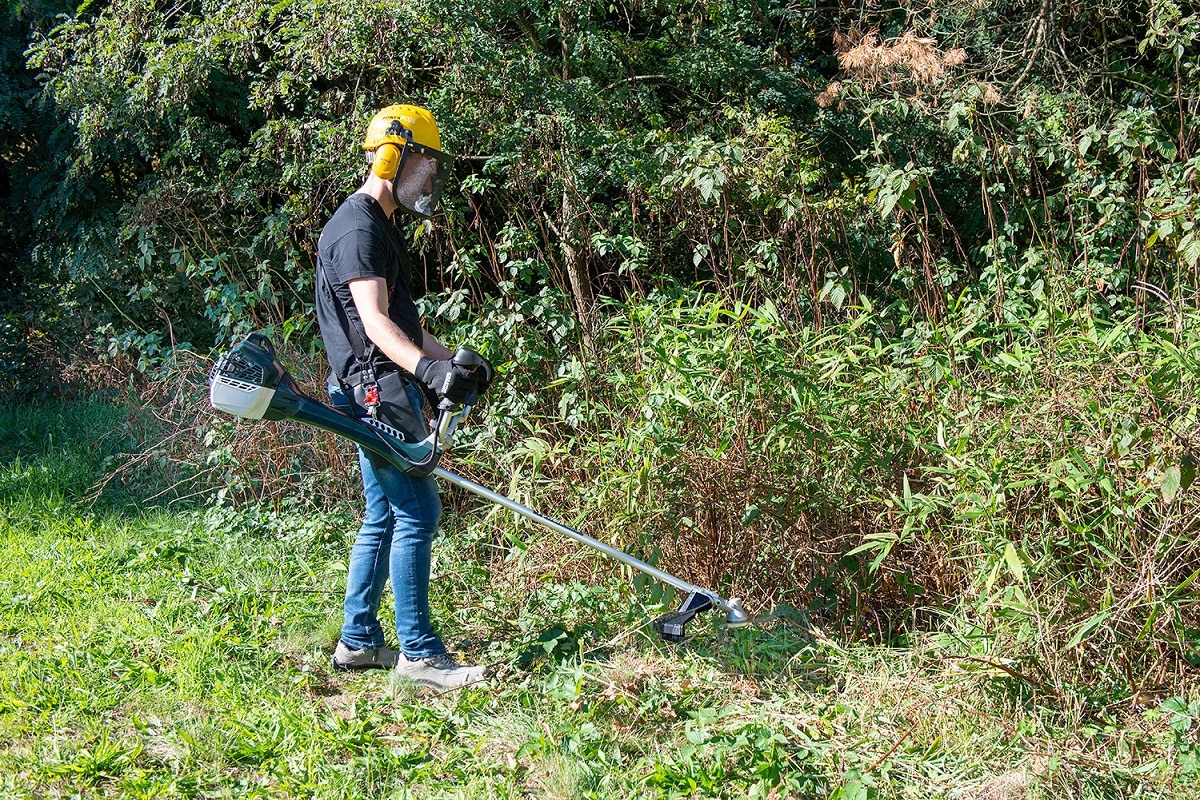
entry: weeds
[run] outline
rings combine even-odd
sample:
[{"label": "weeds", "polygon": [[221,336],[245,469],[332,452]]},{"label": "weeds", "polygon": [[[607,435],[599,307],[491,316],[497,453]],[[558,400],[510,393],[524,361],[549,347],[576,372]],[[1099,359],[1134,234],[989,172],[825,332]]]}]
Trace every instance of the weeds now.
[{"label": "weeds", "polygon": [[[1111,323],[1048,305],[1024,323],[992,321],[985,308],[963,300],[937,327],[915,322],[888,309],[848,308],[846,322],[815,329],[786,318],[769,302],[756,307],[683,291],[612,303],[593,341],[607,355],[587,362],[568,355],[551,327],[512,327],[514,349],[505,360],[485,331],[530,309],[496,304],[484,320],[464,315],[446,340],[483,341],[505,377],[465,431],[454,469],[689,579],[744,598],[758,614],[785,603],[843,640],[901,643],[914,631],[940,629],[948,617],[994,633],[1024,672],[1076,699],[1169,693],[1200,658],[1192,586],[1200,570],[1195,544],[1195,408],[1197,320],[1191,317]],[[295,512],[329,509],[353,495],[354,469],[345,446],[298,426],[234,423],[207,410],[198,384],[176,381],[164,447],[150,449],[191,479],[187,491],[219,491],[210,517],[233,529],[264,532]],[[530,525],[450,491],[447,506],[464,517],[472,558],[537,598],[547,575],[563,585],[613,574],[612,566],[553,540],[530,535]],[[318,384],[320,373],[295,352],[284,357],[306,384]],[[547,297],[540,313],[550,321],[570,314]]]},{"label": "weeds", "polygon": [[[150,427],[109,406],[84,405],[0,413],[0,632],[0,727],[3,791],[17,796],[73,791],[133,795],[830,797],[1171,796],[1197,784],[1196,700],[1187,683],[1200,659],[1196,606],[1195,385],[1196,319],[1168,326],[1100,324],[1085,316],[1042,315],[1038,324],[993,326],[970,314],[888,338],[889,314],[864,307],[821,331],[794,324],[774,310],[682,295],[615,304],[595,342],[611,355],[593,363],[556,356],[556,341],[525,331],[521,361],[504,362],[505,381],[467,431],[455,469],[696,582],[744,597],[763,617],[752,631],[726,632],[703,620],[691,645],[670,650],[649,637],[645,623],[676,599],[591,552],[450,492],[445,535],[435,551],[435,605],[449,643],[495,670],[497,685],[430,701],[381,679],[335,675],[328,667],[353,516],[347,449],[283,426],[272,435],[212,417],[196,384],[176,383],[166,413]],[[180,499],[216,483],[226,489],[204,503]],[[168,509],[160,487],[186,479]],[[141,462],[150,431],[166,442]]]}]

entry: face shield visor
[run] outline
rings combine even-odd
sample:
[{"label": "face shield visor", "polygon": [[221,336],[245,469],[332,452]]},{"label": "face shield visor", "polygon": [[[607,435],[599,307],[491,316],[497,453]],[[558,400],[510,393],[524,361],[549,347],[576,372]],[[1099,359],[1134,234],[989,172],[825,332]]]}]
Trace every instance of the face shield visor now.
[{"label": "face shield visor", "polygon": [[410,140],[403,149],[398,169],[392,184],[393,197],[398,207],[423,219],[431,218],[438,204],[442,190],[450,173],[453,161],[452,157],[433,148],[415,143]]}]

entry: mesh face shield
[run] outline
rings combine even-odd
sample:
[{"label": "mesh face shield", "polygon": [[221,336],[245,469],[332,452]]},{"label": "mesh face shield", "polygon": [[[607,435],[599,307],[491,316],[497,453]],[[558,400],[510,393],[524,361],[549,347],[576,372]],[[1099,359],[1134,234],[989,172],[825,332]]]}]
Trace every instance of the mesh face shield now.
[{"label": "mesh face shield", "polygon": [[452,157],[433,148],[415,143],[410,140],[403,149],[399,166],[392,184],[393,199],[400,208],[423,219],[431,218],[438,204],[442,190],[450,173],[453,161]]}]

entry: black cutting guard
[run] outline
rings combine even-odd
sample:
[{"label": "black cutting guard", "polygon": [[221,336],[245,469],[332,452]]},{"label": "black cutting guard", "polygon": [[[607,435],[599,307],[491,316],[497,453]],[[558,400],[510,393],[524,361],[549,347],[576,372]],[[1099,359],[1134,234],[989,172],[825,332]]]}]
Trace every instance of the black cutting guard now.
[{"label": "black cutting guard", "polygon": [[714,604],[710,597],[692,591],[685,599],[679,609],[662,615],[652,621],[653,628],[664,640],[675,643],[682,643],[686,638],[686,625],[699,613],[713,608]]}]

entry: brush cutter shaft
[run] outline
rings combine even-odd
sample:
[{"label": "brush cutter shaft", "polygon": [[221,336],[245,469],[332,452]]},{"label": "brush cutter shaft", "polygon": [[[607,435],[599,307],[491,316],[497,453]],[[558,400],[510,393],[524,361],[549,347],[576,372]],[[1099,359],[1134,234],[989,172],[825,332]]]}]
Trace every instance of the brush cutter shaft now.
[{"label": "brush cutter shaft", "polygon": [[734,611],[729,602],[707,589],[694,585],[661,570],[607,544],[544,516],[523,505],[470,480],[439,467],[434,470],[435,475],[484,499],[504,507],[541,525],[588,546],[661,582],[687,593],[693,593],[710,598],[714,604],[728,612]]}]

